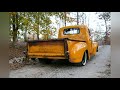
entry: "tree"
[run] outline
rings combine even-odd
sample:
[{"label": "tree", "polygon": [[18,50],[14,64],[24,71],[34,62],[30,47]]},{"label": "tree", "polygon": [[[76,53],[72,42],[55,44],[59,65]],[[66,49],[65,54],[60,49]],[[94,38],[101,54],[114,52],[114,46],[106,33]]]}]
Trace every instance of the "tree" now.
[{"label": "tree", "polygon": [[24,12],[24,18],[23,16],[24,20],[24,27],[25,31],[24,36],[24,41],[27,41],[27,28],[28,24],[27,26],[28,22],[26,15],[26,12]]},{"label": "tree", "polygon": [[64,12],[65,16],[65,27],[66,25],[66,12]]},{"label": "tree", "polygon": [[79,19],[81,24],[84,24],[84,13],[82,12],[80,13],[79,14]]},{"label": "tree", "polygon": [[111,20],[110,16],[111,18],[110,12],[102,12],[104,13],[100,13],[98,16],[100,17],[98,18],[104,20],[106,29],[106,30],[105,34],[106,32],[105,39],[105,43],[107,44],[108,33],[109,29],[107,23],[107,22]]},{"label": "tree", "polygon": [[104,12],[99,15],[99,19],[103,19],[105,23],[106,31],[106,33],[108,29],[107,28],[107,21],[108,21],[112,20],[110,18],[110,12]]},{"label": "tree", "polygon": [[27,41],[27,34],[30,33],[31,30],[30,30],[32,26],[33,22],[32,18],[30,17],[32,17],[31,12],[18,12],[19,16],[19,29],[20,31],[18,32],[22,31],[21,35],[19,36],[23,35],[24,37],[24,41]]},{"label": "tree", "polygon": [[[78,26],[80,22],[80,24],[85,24],[86,22],[86,14],[83,12],[77,12],[76,15],[75,19],[76,19],[77,24]],[[76,20],[71,20],[74,21]]]},{"label": "tree", "polygon": [[39,24],[40,26],[39,21],[39,16],[40,18],[39,13],[38,11],[36,17],[37,29],[37,38],[39,41]]},{"label": "tree", "polygon": [[[9,13],[10,15],[10,25],[11,27],[10,32],[11,32],[10,35],[11,35],[13,40],[13,45],[17,40],[17,36],[19,25],[18,21],[18,17],[19,17],[17,12],[11,12]],[[11,31],[11,30],[12,30],[13,31]]]},{"label": "tree", "polygon": [[78,16],[79,13],[77,11],[77,26],[79,23],[79,14]]},{"label": "tree", "polygon": [[[40,39],[39,36],[41,33],[44,37],[45,34],[46,38],[47,39],[51,38],[50,34],[51,36],[51,34],[55,36],[56,34],[56,29],[55,27],[50,25],[52,22],[51,17],[56,16],[54,17],[61,18],[59,19],[65,21],[65,26],[67,22],[71,22],[73,19],[68,15],[71,13],[67,12],[12,12],[10,14],[10,32],[9,34],[12,38],[14,43],[15,42],[16,42],[19,37],[21,38],[22,35],[24,37],[24,41],[27,41],[27,36],[28,34],[32,34],[37,35],[37,39],[39,40]],[[66,13],[66,15],[64,14]]]}]

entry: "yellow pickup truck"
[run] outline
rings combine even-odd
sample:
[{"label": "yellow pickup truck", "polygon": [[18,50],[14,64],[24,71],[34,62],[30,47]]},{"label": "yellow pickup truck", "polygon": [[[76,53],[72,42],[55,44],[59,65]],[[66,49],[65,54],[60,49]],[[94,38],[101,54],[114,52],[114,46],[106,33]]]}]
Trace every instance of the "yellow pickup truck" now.
[{"label": "yellow pickup truck", "polygon": [[48,61],[46,62],[51,62],[52,60],[56,60],[60,59],[61,60],[67,60],[71,63],[74,63],[82,65],[86,65],[87,60],[90,60],[91,56],[95,55],[98,50],[98,44],[97,42],[93,42],[91,38],[90,37],[90,32],[88,27],[84,25],[77,25],[73,26],[69,26],[63,27],[59,29],[58,39],[44,40],[36,40],[28,41],[27,44],[27,51],[26,55],[27,59],[31,58],[32,59],[38,58],[39,60],[43,59]]}]

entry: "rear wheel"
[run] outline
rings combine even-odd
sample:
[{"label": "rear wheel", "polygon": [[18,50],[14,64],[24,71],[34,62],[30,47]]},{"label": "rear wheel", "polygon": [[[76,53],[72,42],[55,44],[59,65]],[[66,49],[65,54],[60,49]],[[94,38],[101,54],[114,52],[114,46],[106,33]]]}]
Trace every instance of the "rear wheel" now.
[{"label": "rear wheel", "polygon": [[73,65],[78,66],[85,66],[87,62],[87,53],[85,51],[84,54],[82,61],[79,63],[73,63]]},{"label": "rear wheel", "polygon": [[87,62],[87,53],[85,52],[81,63],[79,63],[83,66],[85,66]]}]

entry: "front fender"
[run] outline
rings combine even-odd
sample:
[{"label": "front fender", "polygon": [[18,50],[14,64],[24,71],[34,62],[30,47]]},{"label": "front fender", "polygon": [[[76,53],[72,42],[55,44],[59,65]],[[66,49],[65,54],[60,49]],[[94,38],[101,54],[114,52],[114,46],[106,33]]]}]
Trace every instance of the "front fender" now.
[{"label": "front fender", "polygon": [[69,48],[69,61],[72,63],[77,63],[81,62],[85,51],[87,50],[87,44],[84,42],[79,42],[72,44]]},{"label": "front fender", "polygon": [[98,43],[97,42],[93,42],[93,55],[97,55],[96,54],[98,47]]}]

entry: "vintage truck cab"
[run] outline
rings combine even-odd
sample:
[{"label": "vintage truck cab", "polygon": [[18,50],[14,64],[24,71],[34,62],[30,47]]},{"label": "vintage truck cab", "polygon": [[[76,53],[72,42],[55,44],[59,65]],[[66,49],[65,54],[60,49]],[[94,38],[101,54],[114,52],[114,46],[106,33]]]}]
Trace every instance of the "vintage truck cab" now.
[{"label": "vintage truck cab", "polygon": [[69,26],[63,27],[59,29],[58,39],[44,40],[38,40],[28,41],[27,44],[27,51],[26,56],[29,60],[29,58],[34,59],[36,58],[41,59],[47,59],[47,61],[55,60],[59,60],[57,59],[63,60],[67,59],[69,62],[84,65],[82,66],[86,65],[87,60],[90,60],[91,56],[96,55],[96,53],[98,50],[98,43],[93,41],[92,40],[90,37],[90,32],[88,27],[84,25],[77,25],[73,26]]}]

